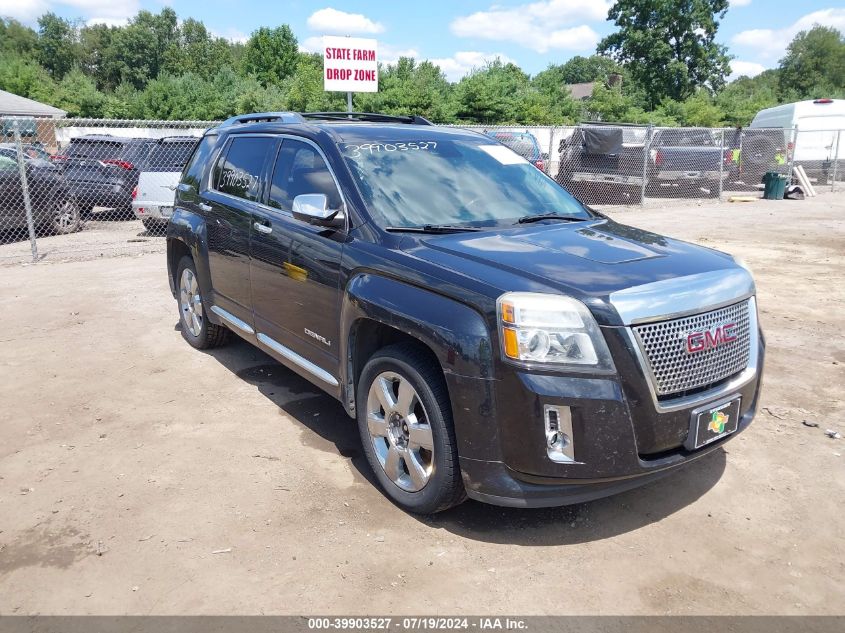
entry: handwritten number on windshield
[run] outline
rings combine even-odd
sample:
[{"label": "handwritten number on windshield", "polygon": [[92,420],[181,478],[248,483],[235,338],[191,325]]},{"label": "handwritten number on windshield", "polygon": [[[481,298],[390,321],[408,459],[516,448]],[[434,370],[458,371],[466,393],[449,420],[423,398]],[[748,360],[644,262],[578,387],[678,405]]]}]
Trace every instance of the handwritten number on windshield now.
[{"label": "handwritten number on windshield", "polygon": [[436,149],[437,143],[433,141],[419,141],[415,142],[377,143],[358,144],[346,144],[344,150],[349,154],[351,158],[359,158],[366,153],[370,155],[384,152],[421,151],[430,151]]}]

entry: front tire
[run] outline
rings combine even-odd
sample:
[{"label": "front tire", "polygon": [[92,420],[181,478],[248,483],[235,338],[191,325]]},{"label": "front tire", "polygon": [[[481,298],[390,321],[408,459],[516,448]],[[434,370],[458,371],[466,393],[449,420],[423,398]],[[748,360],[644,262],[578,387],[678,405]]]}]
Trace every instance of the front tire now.
[{"label": "front tire", "polygon": [[62,202],[56,209],[51,219],[50,228],[54,234],[63,235],[73,233],[79,230],[82,222],[80,210],[75,200],[69,197]]},{"label": "front tire", "polygon": [[370,465],[385,493],[402,508],[413,513],[430,514],[442,511],[461,503],[466,497],[461,477],[450,403],[444,379],[437,365],[415,345],[396,344],[377,352],[364,367],[357,388],[357,420],[364,450]]},{"label": "front tire", "polygon": [[184,256],[180,261],[177,271],[178,293],[178,303],[182,336],[190,345],[197,349],[209,349],[225,344],[228,340],[230,332],[225,327],[211,323],[206,316],[206,308],[204,303],[194,262],[189,256]]}]

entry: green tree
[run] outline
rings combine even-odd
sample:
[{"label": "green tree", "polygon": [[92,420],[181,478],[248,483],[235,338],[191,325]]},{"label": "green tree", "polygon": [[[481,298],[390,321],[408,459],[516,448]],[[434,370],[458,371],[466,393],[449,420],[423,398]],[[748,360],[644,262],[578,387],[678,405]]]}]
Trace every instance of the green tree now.
[{"label": "green tree", "polygon": [[818,25],[807,31],[799,32],[788,47],[786,56],[780,61],[779,89],[782,96],[794,94],[802,98],[815,98],[845,95],[845,40],[842,33],[833,28]]},{"label": "green tree", "polygon": [[753,78],[741,77],[727,85],[716,97],[716,103],[723,113],[723,118],[727,125],[743,127],[749,125],[756,113],[763,109],[777,105],[778,101],[779,69],[770,69]]},{"label": "green tree", "polygon": [[98,90],[93,80],[86,76],[78,69],[74,69],[67,73],[58,86],[56,99],[53,104],[67,111],[70,117],[85,117],[98,118],[103,116],[106,102],[106,96]]},{"label": "green tree", "polygon": [[274,84],[278,85],[297,70],[299,57],[297,40],[289,26],[285,25],[272,29],[263,26],[253,33],[245,46],[241,63],[245,73],[254,75],[265,85]]},{"label": "green tree", "polygon": [[15,94],[47,103],[52,103],[55,97],[56,87],[55,83],[45,69],[35,61],[16,54],[3,54],[0,58],[0,89]]},{"label": "green tree", "polygon": [[284,94],[284,109],[296,111],[337,111],[346,109],[346,96],[342,93],[323,91],[323,65],[322,56],[318,54],[298,53],[296,70],[282,82],[281,89]]},{"label": "green tree", "polygon": [[13,54],[28,58],[35,57],[37,47],[38,35],[34,30],[13,19],[0,18],[0,54],[6,55]]},{"label": "green tree", "polygon": [[578,108],[568,95],[561,93],[557,95],[541,92],[531,82],[528,76],[516,65],[496,59],[466,76],[454,87],[454,96],[457,119],[486,124],[530,122],[540,124],[549,124],[571,122]]},{"label": "green tree", "polygon": [[77,31],[72,23],[52,13],[46,13],[38,19],[39,30],[36,47],[38,60],[54,79],[61,80],[74,66],[78,60],[79,54]]},{"label": "green tree", "polygon": [[545,91],[567,84],[585,83],[597,81],[606,82],[610,74],[623,72],[621,68],[617,62],[610,58],[602,55],[592,55],[588,57],[576,56],[561,65],[551,65],[545,70],[539,73],[534,77],[533,81],[538,88]]},{"label": "green tree", "polygon": [[724,85],[730,60],[725,47],[715,42],[719,21],[727,12],[729,0],[617,0],[609,11],[608,18],[614,21],[619,30],[603,39],[598,46],[598,53],[609,56],[626,67],[633,79],[644,91],[650,108],[654,108],[666,98],[682,101],[703,87],[717,92]]},{"label": "green tree", "polygon": [[213,77],[222,67],[234,67],[234,60],[231,44],[224,39],[212,36],[202,22],[192,18],[188,18],[181,23],[178,46],[172,47],[171,52],[162,70],[171,74],[180,74],[186,72],[192,72],[206,79]]},{"label": "green tree", "polygon": [[398,115],[421,115],[435,122],[450,122],[454,120],[454,104],[451,98],[451,86],[438,66],[428,61],[418,62],[411,58],[402,57],[394,64],[381,67],[379,71],[379,91],[375,93],[364,93],[356,96],[356,109]]},{"label": "green tree", "polygon": [[164,69],[167,62],[174,54],[174,50],[179,46],[179,35],[177,15],[171,8],[166,7],[157,15],[145,10],[140,11],[126,26],[113,31],[107,57],[103,60],[105,85],[114,86],[122,82],[128,82],[140,89],[150,80],[157,77]]}]

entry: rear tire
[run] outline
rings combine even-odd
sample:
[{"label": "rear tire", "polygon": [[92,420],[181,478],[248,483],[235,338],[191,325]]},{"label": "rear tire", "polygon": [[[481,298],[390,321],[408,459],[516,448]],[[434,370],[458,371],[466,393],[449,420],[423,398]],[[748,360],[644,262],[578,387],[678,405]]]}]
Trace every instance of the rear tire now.
[{"label": "rear tire", "polygon": [[195,266],[191,257],[185,255],[180,261],[177,270],[177,304],[179,308],[181,330],[183,338],[193,347],[197,349],[209,349],[221,346],[229,340],[230,332],[223,326],[211,323],[206,316],[206,304],[202,296]]},{"label": "rear tire", "polygon": [[357,419],[365,455],[384,492],[400,507],[411,513],[431,514],[445,510],[464,501],[466,496],[461,476],[449,397],[444,378],[439,368],[422,350],[411,344],[396,344],[380,350],[365,365],[357,385]]}]

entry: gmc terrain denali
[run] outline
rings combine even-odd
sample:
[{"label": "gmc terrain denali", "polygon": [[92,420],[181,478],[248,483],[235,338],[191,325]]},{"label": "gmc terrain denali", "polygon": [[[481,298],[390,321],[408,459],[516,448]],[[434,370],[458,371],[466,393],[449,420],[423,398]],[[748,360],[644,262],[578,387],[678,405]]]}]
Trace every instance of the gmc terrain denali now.
[{"label": "gmc terrain denali", "polygon": [[443,510],[469,497],[496,505],[551,506],[598,498],[649,482],[714,450],[751,423],[758,401],[764,352],[751,274],[729,255],[619,224],[588,208],[521,157],[489,137],[467,131],[434,127],[419,117],[329,113],[261,113],[232,118],[204,135],[184,170],[168,230],[168,270],[185,340],[198,349],[221,345],[233,331],[339,400],[358,426],[367,459],[386,494],[406,510],[427,513]]}]

